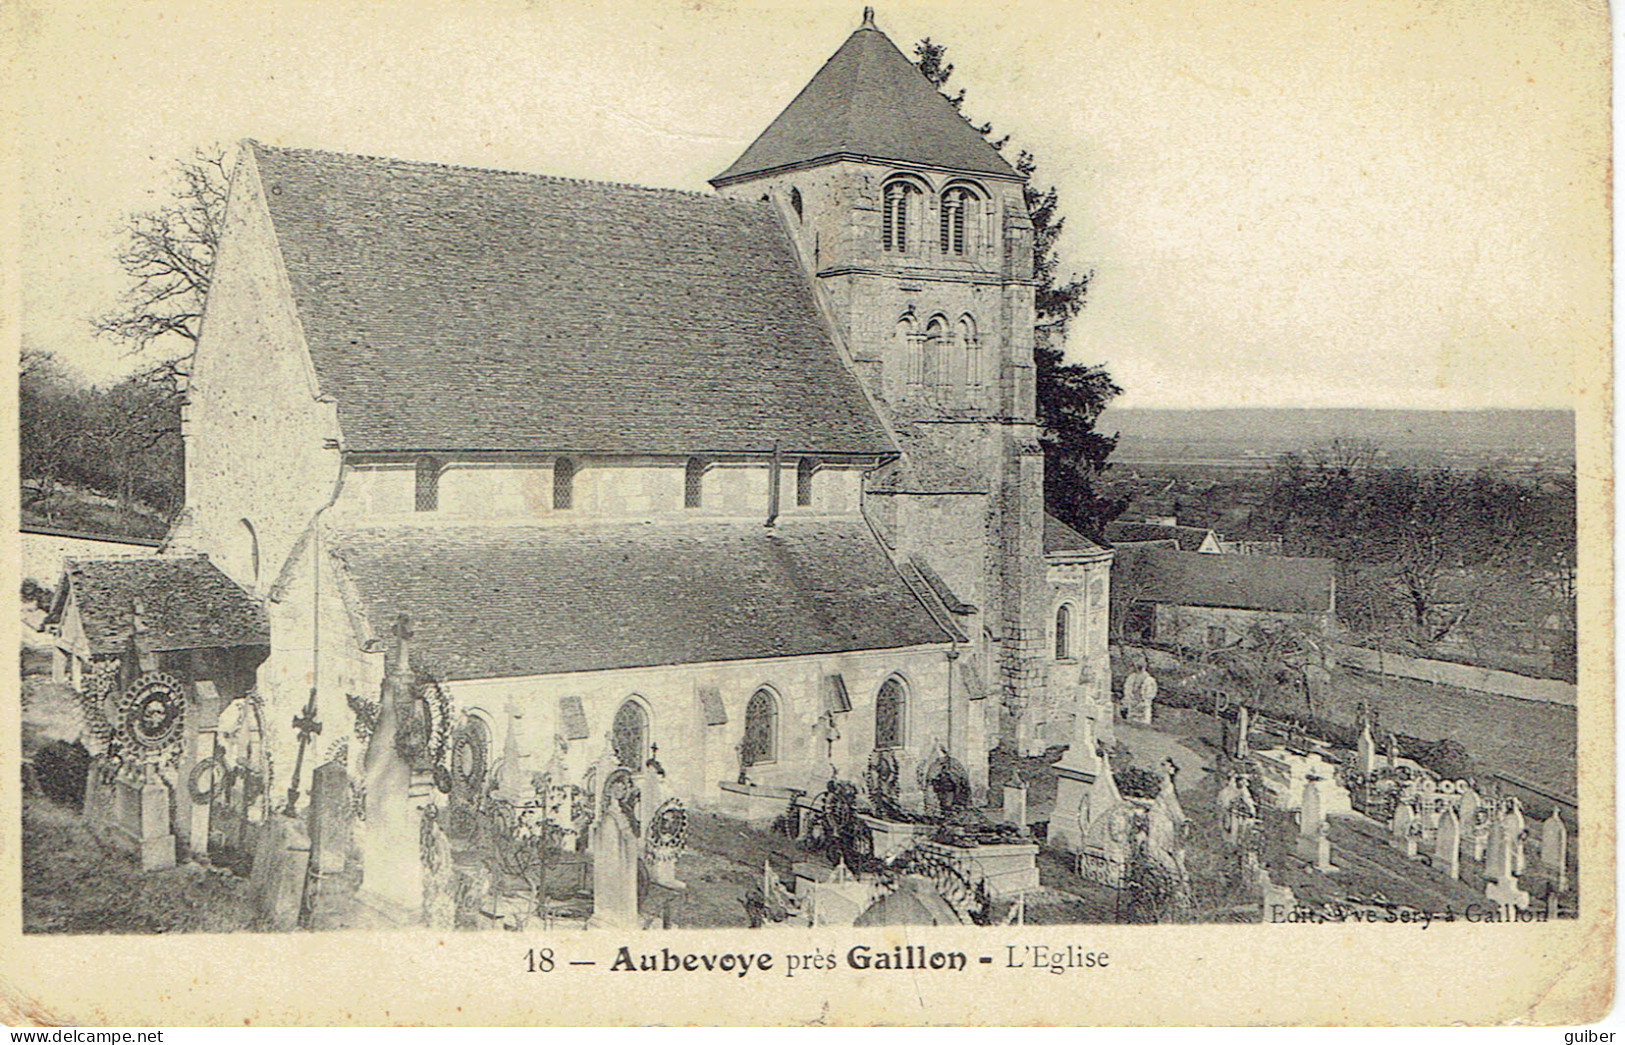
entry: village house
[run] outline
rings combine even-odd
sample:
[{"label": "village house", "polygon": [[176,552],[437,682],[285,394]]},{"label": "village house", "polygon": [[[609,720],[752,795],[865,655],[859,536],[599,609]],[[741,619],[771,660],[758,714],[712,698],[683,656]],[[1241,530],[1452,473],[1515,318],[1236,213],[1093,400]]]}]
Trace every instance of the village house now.
[{"label": "village house", "polygon": [[1276,556],[1218,555],[1160,547],[1117,547],[1111,568],[1113,601],[1117,604],[1124,640],[1173,647],[1213,649],[1244,641],[1253,627],[1291,624],[1312,633],[1328,635],[1336,624],[1336,563],[1331,559]]},{"label": "village house", "polygon": [[1106,628],[1111,553],[1045,515],[1034,393],[1032,232],[1019,175],[920,74],[869,16],[761,136],[702,194],[244,143],[236,164],[184,418],[187,505],[162,554],[232,583],[265,617],[253,686],[269,793],[297,802],[318,762],[338,759],[361,788],[389,661],[409,660],[417,753],[407,793],[423,802],[456,752],[458,787],[522,786],[532,773],[586,783],[606,766],[659,770],[663,790],[700,806],[729,808],[743,796],[819,791],[833,777],[861,781],[878,756],[893,760],[905,804],[918,804],[937,773],[959,774],[982,800],[990,749],[1003,739],[1027,754],[1070,738],[1079,713],[1111,724]]}]

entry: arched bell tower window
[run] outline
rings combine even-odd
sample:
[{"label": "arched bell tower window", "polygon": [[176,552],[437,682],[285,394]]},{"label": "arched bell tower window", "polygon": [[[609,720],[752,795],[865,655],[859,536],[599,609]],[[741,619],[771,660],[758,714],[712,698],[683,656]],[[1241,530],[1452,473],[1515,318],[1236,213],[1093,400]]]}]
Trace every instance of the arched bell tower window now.
[{"label": "arched bell tower window", "polygon": [[573,498],[574,482],[577,469],[574,459],[560,457],[555,460],[553,472],[553,491],[552,506],[554,510],[570,510],[573,506]]},{"label": "arched bell tower window", "polygon": [[1068,660],[1071,656],[1071,648],[1072,612],[1070,604],[1064,604],[1057,609],[1055,627],[1055,660]]},{"label": "arched bell tower window", "polygon": [[685,472],[684,507],[690,509],[697,509],[702,507],[703,492],[703,477],[705,469],[704,462],[698,458],[689,458],[686,465]]},{"label": "arched bell tower window", "polygon": [[962,186],[952,186],[944,192],[941,199],[940,216],[940,250],[944,255],[963,256],[974,252],[975,223],[972,217],[979,210],[980,198],[969,188]]},{"label": "arched bell tower window", "polygon": [[803,201],[802,196],[798,188],[792,187],[790,195],[790,204],[798,220],[803,219]]},{"label": "arched bell tower window", "polygon": [[246,517],[239,520],[239,528],[245,538],[243,545],[244,556],[251,581],[248,587],[257,588],[260,578],[260,558],[259,545],[256,531],[252,523]]},{"label": "arched bell tower window", "polygon": [[883,193],[883,249],[901,254],[908,251],[909,217],[915,198],[920,197],[920,189],[914,183],[904,180],[896,180],[886,183]]}]

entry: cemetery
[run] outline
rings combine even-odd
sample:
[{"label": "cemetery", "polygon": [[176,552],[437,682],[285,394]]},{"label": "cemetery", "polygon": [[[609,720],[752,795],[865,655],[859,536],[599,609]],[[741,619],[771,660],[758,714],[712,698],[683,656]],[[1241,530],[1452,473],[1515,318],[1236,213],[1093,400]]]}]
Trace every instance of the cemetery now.
[{"label": "cemetery", "polygon": [[[905,777],[890,750],[874,750],[860,779],[846,780],[832,764],[823,784],[755,794],[746,769],[718,807],[693,809],[669,787],[657,744],[642,765],[628,765],[612,734],[583,775],[528,749],[520,728],[494,738],[412,667],[410,621],[399,621],[380,699],[354,702],[366,727],[335,749],[317,747],[324,726],[305,709],[294,720],[299,758],[316,762],[307,793],[268,794],[258,706],[231,667],[253,661],[253,643],[207,654],[152,648],[174,625],[154,614],[126,629],[124,646],[93,662],[82,693],[33,678],[24,720],[35,724],[25,772],[25,920],[31,931],[249,929],[287,931],[422,925],[445,930],[914,925],[1461,918],[1514,920],[1574,916],[1578,906],[1572,824],[1556,806],[1536,812],[1492,782],[1437,773],[1363,713],[1353,748],[1215,696],[1209,708],[1168,706],[1142,663],[1127,662],[1110,708],[1079,690],[1068,741],[1021,756],[1002,744],[989,752],[990,787],[979,796],[961,765],[941,750]],[[58,880],[63,875],[144,900],[124,919],[76,918]]]}]

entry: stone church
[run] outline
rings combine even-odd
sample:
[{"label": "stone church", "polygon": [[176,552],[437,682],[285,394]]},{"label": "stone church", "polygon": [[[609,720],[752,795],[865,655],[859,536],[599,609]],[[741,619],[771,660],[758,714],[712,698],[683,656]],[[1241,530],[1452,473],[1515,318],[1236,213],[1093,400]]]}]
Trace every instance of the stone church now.
[{"label": "stone church", "polygon": [[[579,776],[606,760],[663,767],[666,788],[694,805],[726,808],[744,788],[819,791],[833,774],[860,782],[876,751],[894,756],[905,800],[916,800],[940,767],[953,766],[984,796],[989,752],[1001,739],[1028,754],[1067,740],[1080,709],[1111,735],[1106,622],[1110,554],[1046,514],[1035,410],[1033,237],[1020,176],[944,99],[866,14],[864,21],[752,145],[701,194],[245,143],[235,170],[184,421],[187,505],[167,552],[203,556],[263,606],[270,643],[256,676],[275,795],[342,749],[359,777],[368,707],[397,655],[442,704],[426,728],[455,736],[487,766]],[[301,758],[292,719],[308,709],[324,728]]]}]

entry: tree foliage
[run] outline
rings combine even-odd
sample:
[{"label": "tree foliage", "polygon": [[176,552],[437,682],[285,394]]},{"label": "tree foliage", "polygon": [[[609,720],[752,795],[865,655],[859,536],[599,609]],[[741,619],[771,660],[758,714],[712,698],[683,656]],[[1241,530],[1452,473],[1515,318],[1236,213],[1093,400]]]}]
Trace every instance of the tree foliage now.
[{"label": "tree foliage", "polygon": [[[1056,249],[1066,226],[1057,189],[1037,181],[1038,162],[1030,151],[1020,150],[1012,166],[1025,178],[1024,199],[1033,226],[1036,332],[1034,351],[1038,416],[1046,462],[1045,502],[1052,515],[1097,538],[1105,524],[1121,512],[1126,504],[1100,495],[1099,483],[1117,439],[1095,431],[1100,412],[1122,391],[1104,366],[1065,362],[1063,346],[1069,325],[1085,306],[1093,271],[1064,273]],[[965,89],[950,94],[947,87],[955,67],[946,60],[946,46],[925,37],[915,45],[916,66],[957,110],[963,109]],[[1009,135],[994,139],[991,123],[970,125],[997,150],[1007,146]]]},{"label": "tree foliage", "polygon": [[1339,616],[1361,633],[1397,639],[1424,649],[1458,636],[1498,601],[1545,593],[1557,613],[1571,597],[1575,552],[1574,490],[1571,481],[1519,482],[1486,468],[1476,472],[1379,466],[1376,447],[1340,442],[1303,454],[1283,454],[1272,470],[1267,526],[1281,534],[1286,554],[1331,557],[1339,562]]}]

